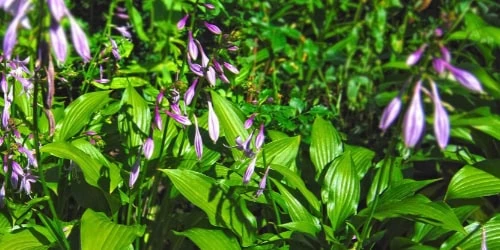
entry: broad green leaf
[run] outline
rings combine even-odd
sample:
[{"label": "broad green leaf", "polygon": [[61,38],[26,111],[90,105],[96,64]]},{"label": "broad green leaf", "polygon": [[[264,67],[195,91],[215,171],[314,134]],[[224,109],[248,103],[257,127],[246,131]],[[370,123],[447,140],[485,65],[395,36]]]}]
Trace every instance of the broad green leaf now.
[{"label": "broad green leaf", "polygon": [[483,229],[485,234],[486,240],[486,249],[500,249],[500,215],[497,215],[492,218],[481,227],[480,223],[475,222],[465,227],[465,231],[467,232],[467,235],[459,232],[453,235],[442,244],[440,249],[446,250],[451,249],[471,250],[482,249],[481,246],[483,238]]},{"label": "broad green leaf", "polygon": [[488,25],[481,17],[469,11],[465,17],[466,30],[464,31],[460,30],[452,33],[449,37],[450,40],[471,40],[480,43],[484,43],[499,46],[500,44],[500,28],[493,26]]},{"label": "broad green leaf", "polygon": [[140,40],[141,40],[145,42],[149,41],[149,37],[148,36],[145,32],[143,28],[143,17],[139,11],[135,8],[132,0],[126,0],[125,3],[127,9],[133,26]]},{"label": "broad green leaf", "polygon": [[[369,204],[373,201],[374,197],[382,194],[392,183],[396,183],[404,178],[403,177],[400,167],[401,163],[401,158],[390,157],[387,161],[385,159],[377,163],[377,168],[375,176],[371,184],[370,189],[367,196],[367,204]],[[377,185],[381,184],[380,185],[377,194]],[[380,177],[383,180],[378,181]]]},{"label": "broad green leaf", "polygon": [[[265,153],[266,160],[266,164],[278,164],[284,166],[288,166],[291,171],[296,171],[296,166],[295,159],[296,159],[300,144],[300,136],[291,137],[285,138],[270,142],[264,146],[263,153]],[[263,163],[261,158],[259,158],[258,162]]]},{"label": "broad green leaf", "polygon": [[500,116],[491,114],[486,115],[488,116],[478,117],[463,117],[455,116],[450,120],[451,126],[470,126],[477,130],[478,130],[493,137],[498,140],[500,140],[500,130],[496,129],[500,126]]},{"label": "broad green leaf", "polygon": [[149,133],[151,117],[151,113],[147,104],[143,97],[131,86],[128,86],[123,95],[121,102],[123,112],[119,117],[119,121],[120,131],[122,135],[127,137],[127,145],[130,147],[136,147],[142,145],[146,137]]},{"label": "broad green leaf", "polygon": [[222,249],[233,250],[237,250],[241,249],[241,248],[236,238],[230,233],[225,231],[226,230],[218,229],[192,228],[182,232],[173,232],[177,235],[181,235],[187,237],[192,241],[202,250],[218,250]]},{"label": "broad green leaf", "polygon": [[[242,116],[240,115],[238,110],[233,106],[231,102],[222,97],[214,91],[211,91],[211,94],[214,110],[219,120],[221,129],[225,135],[227,143],[231,146],[235,146],[235,140],[239,135],[244,141],[248,136],[248,132],[244,128],[242,120]],[[238,159],[243,156],[241,152],[235,149],[232,150],[232,151],[235,158]]]},{"label": "broad green leaf", "polygon": [[65,114],[64,119],[57,123],[56,130],[54,138],[55,141],[65,141],[78,133],[84,126],[88,125],[92,115],[94,112],[98,111],[105,105],[112,100],[109,96],[110,91],[99,91],[85,94],[79,97],[70,104],[65,110]]},{"label": "broad green leaf", "polygon": [[332,161],[337,157],[343,152],[343,144],[340,136],[336,129],[333,127],[329,121],[326,121],[320,117],[317,117],[314,122],[312,127],[311,136],[311,142],[310,151],[311,159],[316,169],[316,180],[318,179],[324,167]]},{"label": "broad green leaf", "polygon": [[60,158],[72,160],[76,163],[83,173],[86,182],[91,185],[102,189],[106,186],[109,186],[109,190],[103,190],[107,192],[111,192],[117,186],[116,178],[112,178],[115,180],[112,185],[107,184],[110,182],[109,177],[109,173],[115,174],[116,170],[110,171],[108,167],[103,166],[97,161],[81,150],[69,143],[63,142],[54,142],[43,146],[41,149],[41,152],[45,152]]},{"label": "broad green leaf", "polygon": [[344,144],[345,146],[344,150],[346,151],[350,151],[359,178],[362,179],[367,172],[372,166],[372,161],[375,156],[375,152],[363,147]]},{"label": "broad green leaf", "polygon": [[96,212],[91,209],[87,209],[82,216],[81,221],[80,237],[82,250],[107,249],[124,249],[134,241],[137,237],[141,237],[145,231],[145,227],[137,225],[129,226],[117,224],[111,221],[104,213]]},{"label": "broad green leaf", "polygon": [[3,249],[27,250],[38,249],[48,249],[51,247],[51,243],[54,243],[56,240],[52,235],[50,231],[46,228],[41,226],[36,225],[31,227],[23,228],[16,230],[7,234],[0,235],[0,248]]},{"label": "broad green leaf", "polygon": [[327,205],[327,214],[331,222],[334,231],[340,227],[348,217],[356,213],[360,197],[360,182],[351,155],[350,151],[346,151],[342,155],[338,157],[329,165],[323,180],[321,191],[323,203]]},{"label": "broad green leaf", "polygon": [[111,82],[110,84],[110,88],[113,89],[121,89],[126,88],[130,85],[133,87],[139,87],[148,84],[148,81],[147,81],[142,78],[131,76],[129,77],[114,77]]},{"label": "broad green leaf", "polygon": [[500,193],[500,179],[492,174],[485,171],[479,168],[472,166],[466,165],[457,172],[452,178],[448,187],[446,198],[448,199],[471,198],[494,195]]},{"label": "broad green leaf", "polygon": [[9,220],[10,214],[9,216],[7,212],[1,211],[0,214],[0,235],[6,233],[11,229],[11,225],[12,225],[10,218]]},{"label": "broad green leaf", "polygon": [[[451,208],[446,204],[442,202],[433,202],[423,195],[418,195],[398,201],[388,202],[378,205],[373,216],[380,221],[390,218],[405,218],[410,220],[417,221],[460,232],[464,232],[463,227]],[[359,214],[367,215],[370,209],[365,209]]]},{"label": "broad green leaf", "polygon": [[379,204],[382,204],[386,202],[399,201],[413,195],[417,191],[432,183],[433,183],[440,179],[429,180],[417,181],[410,179],[404,179],[390,187],[380,196],[379,200]]},{"label": "broad green leaf", "polygon": [[[278,189],[286,205],[288,210],[288,214],[289,214],[293,222],[302,223],[309,225],[314,226],[315,231],[307,230],[311,235],[315,236],[320,230],[320,224],[318,218],[311,215],[305,207],[301,204],[299,200],[297,200],[293,194],[289,192],[287,188],[278,181],[272,178],[269,178]],[[305,228],[301,230],[301,232],[305,230]]]},{"label": "broad green leaf", "polygon": [[315,210],[316,213],[319,213],[321,204],[320,203],[316,197],[306,186],[304,182],[300,176],[295,172],[292,171],[286,167],[276,164],[272,164],[271,169],[276,171],[284,176],[286,181],[289,186],[297,188],[299,191],[306,199],[309,203]]},{"label": "broad green leaf", "polygon": [[315,235],[317,234],[318,230],[318,225],[303,221],[299,221],[297,222],[291,222],[278,225],[280,227],[285,228],[292,231],[306,233],[314,236]]},{"label": "broad green leaf", "polygon": [[241,209],[241,204],[235,202],[231,197],[227,197],[224,192],[216,183],[214,179],[203,174],[191,170],[173,169],[165,169],[159,170],[165,173],[183,196],[206,213],[211,224],[215,226],[219,226],[231,229],[236,234],[240,237],[243,246],[248,246],[253,243],[255,236],[256,225],[252,224],[256,219],[248,214],[245,218]]}]

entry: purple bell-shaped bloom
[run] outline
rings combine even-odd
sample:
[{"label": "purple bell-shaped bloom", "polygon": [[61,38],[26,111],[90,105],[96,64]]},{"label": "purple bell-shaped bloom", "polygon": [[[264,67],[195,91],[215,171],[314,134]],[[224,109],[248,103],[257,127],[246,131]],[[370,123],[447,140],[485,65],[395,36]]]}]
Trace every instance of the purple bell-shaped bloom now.
[{"label": "purple bell-shaped bloom", "polygon": [[255,140],[255,148],[258,150],[260,150],[264,143],[265,138],[264,131],[264,124],[261,124],[260,127],[259,132],[256,137]]},{"label": "purple bell-shaped bloom", "polygon": [[209,66],[206,72],[206,78],[209,83],[212,87],[215,86],[216,82],[216,74],[214,68],[211,66]]},{"label": "purple bell-shaped bloom", "polygon": [[197,77],[195,77],[189,88],[186,91],[184,95],[184,101],[186,105],[190,105],[193,99],[196,92],[197,82],[198,84],[199,78]]},{"label": "purple bell-shaped bloom", "polygon": [[67,47],[68,47],[65,33],[61,25],[57,22],[52,22],[49,31],[50,36],[50,40],[54,53],[56,57],[59,62],[63,62],[66,60],[67,54]]},{"label": "purple bell-shaped bloom", "polygon": [[448,116],[446,111],[443,106],[441,101],[439,95],[436,85],[433,81],[431,81],[432,93],[432,97],[434,104],[434,130],[437,141],[440,148],[443,149],[447,146],[449,138],[450,129],[450,125]]},{"label": "purple bell-shaped bloom", "polygon": [[129,180],[129,188],[133,188],[134,185],[138,178],[140,171],[140,157],[138,157],[136,161],[132,167],[131,170]]},{"label": "purple bell-shaped bloom", "polygon": [[445,64],[445,66],[459,83],[466,88],[472,91],[479,92],[483,92],[482,86],[476,77],[467,71],[455,67],[449,64]]},{"label": "purple bell-shaped bloom", "polygon": [[196,60],[198,56],[198,48],[193,38],[193,35],[191,29],[188,33],[188,52],[190,57],[194,60]]},{"label": "purple bell-shaped bloom", "polygon": [[450,52],[445,46],[441,45],[440,48],[441,54],[443,59],[448,63],[452,62],[451,61],[451,54]]},{"label": "purple bell-shaped bloom", "polygon": [[154,142],[152,138],[147,138],[144,144],[143,145],[143,152],[144,156],[147,160],[151,159],[152,155],[154,151]]},{"label": "purple bell-shaped bloom", "polygon": [[256,164],[257,157],[253,157],[250,161],[250,162],[247,168],[243,177],[243,182],[244,184],[248,184],[254,172]]},{"label": "purple bell-shaped bloom", "polygon": [[64,0],[47,0],[47,2],[48,6],[53,18],[59,23],[62,19],[63,17],[67,15],[68,11],[66,6],[64,2]]},{"label": "purple bell-shaped bloom", "polygon": [[214,34],[219,35],[222,33],[222,32],[219,27],[213,24],[209,23],[205,21],[204,24],[207,29]]},{"label": "purple bell-shaped bloom", "polygon": [[268,166],[266,169],[264,174],[259,183],[259,188],[256,193],[256,197],[258,197],[263,194],[263,192],[265,189],[267,181],[267,177],[269,172],[270,167]]},{"label": "purple bell-shaped bloom", "polygon": [[445,67],[445,66],[447,63],[446,61],[440,58],[434,58],[432,63],[433,65],[434,70],[440,75],[444,73]]},{"label": "purple bell-shaped bloom", "polygon": [[416,64],[420,59],[427,46],[428,45],[424,44],[418,49],[416,51],[409,55],[406,61],[407,66],[412,66]]},{"label": "purple bell-shaped bloom", "polygon": [[253,124],[254,120],[256,116],[255,112],[254,114],[253,114],[245,121],[244,126],[245,129],[249,129]]},{"label": "purple bell-shaped bloom", "polygon": [[83,60],[85,62],[89,62],[91,58],[89,45],[87,39],[87,38],[84,32],[73,17],[69,16],[71,17],[69,18],[70,22],[72,38],[73,43],[77,52]]},{"label": "purple bell-shaped bloom", "polygon": [[416,84],[411,102],[406,112],[403,123],[403,133],[404,141],[406,146],[411,148],[415,146],[418,142],[423,132],[425,124],[425,120],[424,113],[422,105],[421,96],[421,79]]},{"label": "purple bell-shaped bloom", "polygon": [[194,117],[195,129],[194,145],[196,154],[198,159],[200,160],[202,158],[203,152],[203,145],[202,138],[200,133],[198,124],[196,116],[192,116]]},{"label": "purple bell-shaped bloom", "polygon": [[236,67],[229,63],[225,62],[223,64],[226,69],[227,69],[234,74],[239,74],[239,70]]},{"label": "purple bell-shaped bloom", "polygon": [[384,110],[380,121],[379,128],[385,132],[385,129],[386,131],[388,127],[390,127],[397,117],[401,109],[402,103],[401,99],[398,95],[397,97],[393,98],[389,104],[388,104]]},{"label": "purple bell-shaped bloom", "polygon": [[219,137],[220,127],[218,118],[213,108],[212,102],[210,101],[208,101],[208,127],[209,135],[213,142],[216,143]]},{"label": "purple bell-shaped bloom", "polygon": [[184,17],[179,20],[177,24],[177,28],[178,30],[182,30],[185,26],[189,17],[189,16],[187,13]]},{"label": "purple bell-shaped bloom", "polygon": [[165,110],[165,113],[172,118],[177,122],[183,125],[188,126],[192,124],[188,117],[178,114],[169,112],[168,110]]}]

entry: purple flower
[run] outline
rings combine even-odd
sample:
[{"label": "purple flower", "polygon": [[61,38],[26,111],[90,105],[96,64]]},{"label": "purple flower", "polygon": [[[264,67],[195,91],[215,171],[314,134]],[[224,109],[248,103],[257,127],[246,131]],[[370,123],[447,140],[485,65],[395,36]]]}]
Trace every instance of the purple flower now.
[{"label": "purple flower", "polygon": [[193,60],[196,60],[198,56],[198,49],[196,44],[194,41],[192,31],[190,31],[192,30],[188,31],[188,52],[190,56]]},{"label": "purple flower", "polygon": [[62,27],[58,22],[52,22],[49,31],[51,44],[57,59],[59,62],[63,62],[66,60],[67,54],[67,43],[66,36]]},{"label": "purple flower", "polygon": [[223,73],[223,69],[219,62],[214,58],[213,60],[212,58],[212,63],[215,70],[219,73]]},{"label": "purple flower", "polygon": [[145,157],[147,160],[151,159],[154,149],[154,142],[152,138],[147,138],[144,144],[143,145],[143,153]]},{"label": "purple flower", "polygon": [[59,23],[64,16],[67,15],[68,11],[64,2],[64,0],[47,0],[47,3],[49,7],[51,13],[55,20]]},{"label": "purple flower", "polygon": [[20,145],[19,144],[18,151],[20,152],[26,155],[26,156],[28,160],[28,165],[35,167],[35,168],[38,167],[37,161],[32,151]]},{"label": "purple flower", "polygon": [[445,46],[441,45],[440,44],[440,49],[442,56],[442,57],[446,62],[450,63],[451,59],[451,55],[450,52]]},{"label": "purple flower", "polygon": [[0,189],[0,208],[3,208],[5,204],[4,200],[5,198],[5,183],[6,182],[2,183],[2,185]]},{"label": "purple flower", "polygon": [[250,143],[253,136],[253,132],[252,132],[245,141],[242,141],[241,137],[239,136],[235,138],[236,148],[239,150],[243,151],[246,157],[251,158],[255,155],[255,154],[251,148],[250,147]]},{"label": "purple flower", "polygon": [[412,66],[416,64],[420,59],[427,46],[428,45],[424,44],[418,49],[416,51],[409,55],[406,61],[406,63],[408,66]]},{"label": "purple flower", "polygon": [[222,32],[219,27],[213,24],[209,23],[205,21],[204,24],[207,29],[214,34],[218,35],[222,33]]},{"label": "purple flower", "polygon": [[120,60],[121,59],[121,55],[119,54],[119,50],[117,45],[115,41],[112,39],[110,39],[112,49],[112,53],[116,60]]},{"label": "purple flower", "polygon": [[263,192],[266,186],[267,178],[270,167],[268,166],[266,169],[264,174],[259,183],[259,188],[256,193],[257,198],[258,197],[263,194]]},{"label": "purple flower", "polygon": [[425,119],[421,101],[421,79],[416,84],[411,102],[407,111],[406,112],[403,123],[403,134],[405,145],[410,148],[415,146],[419,140],[423,132],[425,124]]},{"label": "purple flower", "polygon": [[209,3],[206,3],[204,4],[205,8],[206,8],[210,10],[216,9],[215,8],[215,6],[214,5]]},{"label": "purple flower", "polygon": [[261,124],[260,127],[259,132],[256,137],[255,140],[255,147],[258,151],[261,148],[264,143],[265,138],[264,131],[264,124]]},{"label": "purple flower", "polygon": [[437,37],[441,37],[443,34],[443,30],[440,28],[436,28],[434,32],[435,36]]},{"label": "purple flower", "polygon": [[223,63],[223,64],[225,68],[226,68],[231,72],[235,74],[239,74],[239,70],[234,66],[233,65],[226,62]]},{"label": "purple flower", "polygon": [[195,44],[196,43],[201,55],[202,67],[205,68],[207,67],[210,60],[209,59],[206,55],[201,44],[198,40],[195,40]]},{"label": "purple flower", "polygon": [[239,50],[238,46],[233,45],[229,47],[228,46],[227,50],[233,52],[238,51]]},{"label": "purple flower", "polygon": [[389,104],[385,108],[380,121],[379,128],[383,130],[385,132],[386,129],[391,126],[392,123],[394,122],[398,115],[400,111],[402,104],[401,98],[398,96],[394,98],[393,98]]},{"label": "purple flower", "polygon": [[37,177],[33,175],[28,171],[29,172],[22,176],[20,187],[19,191],[21,192],[24,190],[27,195],[31,194],[31,183],[35,183],[38,178],[39,177]]},{"label": "purple flower", "polygon": [[13,188],[16,189],[18,188],[18,184],[19,176],[23,176],[24,174],[24,172],[21,167],[16,161],[12,161],[11,164],[12,171],[11,178],[11,183]]},{"label": "purple flower", "polygon": [[155,109],[154,124],[155,128],[161,131],[163,127],[162,120],[162,118],[161,118],[158,105],[155,105]]},{"label": "purple flower", "polygon": [[187,90],[184,95],[184,101],[186,105],[190,105],[193,99],[196,92],[196,87],[199,80],[199,78],[197,77],[195,77],[189,88]]},{"label": "purple flower", "polygon": [[215,112],[214,111],[213,106],[211,101],[208,101],[208,125],[209,135],[213,142],[216,143],[219,137],[219,129],[220,131],[219,125],[219,121],[217,116]]},{"label": "purple flower", "polygon": [[252,175],[253,175],[255,169],[257,157],[253,157],[250,162],[247,168],[243,177],[243,182],[244,184],[248,184],[250,180]]},{"label": "purple flower", "polygon": [[188,126],[192,124],[188,117],[184,116],[183,116],[179,114],[172,113],[166,110],[165,113],[179,123],[183,125]]},{"label": "purple flower", "polygon": [[24,18],[25,17],[30,6],[31,1],[23,1],[19,7],[17,11],[14,18],[9,25],[4,37],[3,46],[3,52],[6,59],[10,59],[14,47],[17,41],[17,29],[20,23]]},{"label": "purple flower", "polygon": [[105,79],[103,76],[103,69],[102,64],[100,65],[99,66],[100,79],[94,80],[94,81],[102,84],[109,83],[110,80],[109,79]]},{"label": "purple flower", "polygon": [[206,78],[209,83],[212,87],[215,86],[216,82],[216,75],[215,71],[212,66],[209,66],[206,73]]},{"label": "purple flower", "polygon": [[200,160],[202,157],[203,151],[203,147],[202,138],[200,133],[196,116],[192,116],[194,117],[195,127],[195,134],[194,141],[195,151],[198,159]]},{"label": "purple flower", "polygon": [[229,79],[223,74],[219,74],[218,77],[219,75],[219,79],[221,79],[221,81],[227,84],[230,83]]},{"label": "purple flower", "polygon": [[483,92],[482,86],[476,77],[467,71],[457,68],[449,64],[445,64],[445,66],[451,73],[458,82],[463,86],[467,88],[472,91],[479,92]]},{"label": "purple flower", "polygon": [[245,121],[244,126],[245,129],[249,129],[253,124],[254,120],[256,116],[256,113],[253,114]]},{"label": "purple flower", "polygon": [[177,28],[178,30],[182,30],[184,28],[189,17],[189,16],[187,13],[184,17],[179,20],[177,24]]},{"label": "purple flower", "polygon": [[432,64],[433,62],[433,67],[438,74],[442,74],[443,73],[445,69],[445,64],[446,66],[447,62],[440,58],[434,58]]},{"label": "purple flower", "polygon": [[118,27],[114,27],[114,29],[118,31],[121,35],[122,36],[127,39],[131,39],[132,37],[131,33],[127,30],[130,28],[126,26],[120,26]]},{"label": "purple flower", "polygon": [[431,80],[432,93],[432,97],[434,104],[434,130],[438,144],[442,150],[447,146],[449,138],[450,128],[449,119],[446,111],[444,108],[440,99],[438,91],[435,83]]},{"label": "purple flower", "polygon": [[140,171],[140,157],[138,157],[131,169],[129,180],[129,188],[133,188],[134,185],[138,178]]},{"label": "purple flower", "polygon": [[70,23],[71,27],[72,40],[75,47],[75,49],[80,56],[83,60],[85,62],[89,62],[91,58],[90,51],[88,43],[87,38],[84,32],[73,17],[69,16]]},{"label": "purple flower", "polygon": [[191,71],[192,72],[197,75],[201,77],[203,77],[204,76],[203,71],[203,69],[201,65],[194,63],[192,63],[189,54],[187,58],[188,60],[188,64]]}]

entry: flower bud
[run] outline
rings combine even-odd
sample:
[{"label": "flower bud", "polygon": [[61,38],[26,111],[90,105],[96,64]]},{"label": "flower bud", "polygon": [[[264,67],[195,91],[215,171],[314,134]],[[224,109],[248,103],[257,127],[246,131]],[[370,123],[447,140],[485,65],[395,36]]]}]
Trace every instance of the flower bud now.
[{"label": "flower bud", "polygon": [[410,148],[415,146],[418,142],[423,132],[425,124],[425,120],[424,113],[421,100],[421,80],[419,80],[416,85],[414,89],[414,93],[410,104],[404,118],[403,125],[403,134],[405,145]]},{"label": "flower bud", "polygon": [[70,20],[72,39],[75,49],[80,56],[83,60],[85,62],[89,62],[91,58],[89,46],[87,39],[87,38],[84,32],[74,19],[70,16],[69,20]]},{"label": "flower bud", "polygon": [[147,138],[144,144],[143,145],[143,153],[145,157],[147,160],[151,159],[154,149],[154,142],[152,138]]},{"label": "flower bud", "polygon": [[428,45],[424,44],[418,49],[416,51],[409,55],[406,61],[407,66],[412,66],[416,64],[420,59],[427,46]]},{"label": "flower bud", "polygon": [[264,131],[264,124],[261,124],[260,127],[259,132],[256,137],[255,142],[255,147],[258,151],[261,148],[264,143],[265,138]]},{"label": "flower bud", "polygon": [[195,77],[189,88],[187,90],[184,95],[184,101],[186,105],[190,105],[194,96],[196,91],[196,87],[199,80],[199,78],[197,77]]},{"label": "flower bud", "polygon": [[235,74],[239,74],[239,70],[236,67],[229,63],[225,62],[223,64],[225,68],[229,70],[231,72]]},{"label": "flower bud", "polygon": [[379,128],[385,132],[385,129],[386,131],[388,127],[390,127],[397,117],[400,111],[402,103],[401,99],[398,95],[397,97],[393,98],[389,104],[388,104],[384,110],[379,124]]},{"label": "flower bud", "polygon": [[179,20],[177,24],[177,28],[178,30],[182,30],[184,28],[189,17],[189,16],[187,13],[184,17]]},{"label": "flower bud", "polygon": [[213,24],[209,23],[205,21],[204,24],[207,29],[214,34],[219,35],[222,33],[222,32],[219,27]]},{"label": "flower bud", "polygon": [[208,101],[208,125],[209,135],[213,142],[216,143],[219,137],[220,127],[218,118],[213,108],[212,102],[210,101]]},{"label": "flower bud", "polygon": [[253,175],[255,169],[257,157],[253,157],[250,162],[247,168],[243,177],[243,182],[244,184],[248,184],[250,180],[252,175]]},{"label": "flower bud", "polygon": [[438,91],[435,83],[431,80],[432,93],[432,97],[434,104],[434,130],[437,141],[440,148],[443,149],[447,146],[449,138],[450,128],[449,119],[446,111],[444,108],[440,99]]},{"label": "flower bud", "polygon": [[200,133],[196,116],[192,116],[194,117],[195,129],[195,134],[194,141],[195,151],[198,159],[199,161],[202,157],[203,151],[203,147],[202,138]]},{"label": "flower bud", "polygon": [[474,92],[483,92],[482,86],[476,77],[467,71],[457,68],[449,64],[445,65],[447,68],[458,82],[463,86]]}]

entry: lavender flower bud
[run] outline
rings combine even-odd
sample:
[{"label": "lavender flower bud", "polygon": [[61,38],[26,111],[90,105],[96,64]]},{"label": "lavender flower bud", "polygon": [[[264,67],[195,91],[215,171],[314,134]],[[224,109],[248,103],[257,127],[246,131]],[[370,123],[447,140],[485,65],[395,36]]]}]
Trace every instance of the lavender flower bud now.
[{"label": "lavender flower bud", "polygon": [[222,32],[219,27],[213,24],[209,23],[205,21],[204,24],[207,29],[214,34],[219,35],[222,33]]},{"label": "lavender flower bud", "polygon": [[258,197],[263,194],[263,192],[266,186],[267,178],[269,171],[270,167],[268,166],[266,169],[264,174],[259,183],[259,188],[257,192],[256,191],[256,196]]},{"label": "lavender flower bud", "polygon": [[440,28],[436,28],[434,32],[435,36],[437,37],[441,37],[443,34],[443,30]]},{"label": "lavender flower bud", "polygon": [[84,32],[75,20],[70,16],[69,20],[70,20],[72,39],[75,49],[85,63],[90,61],[91,58],[90,51],[88,43],[87,38]]},{"label": "lavender flower bud", "polygon": [[198,159],[199,161],[202,157],[203,151],[203,147],[202,138],[200,133],[196,116],[192,116],[194,117],[195,127],[195,134],[194,141],[195,151]]},{"label": "lavender flower bud", "polygon": [[444,70],[445,70],[445,66],[447,63],[446,61],[440,58],[437,58],[433,59],[433,67],[435,71],[439,74],[443,74]]},{"label": "lavender flower bud", "polygon": [[120,55],[118,47],[116,43],[113,39],[110,39],[112,49],[112,53],[116,60],[120,60],[121,59],[121,55]]},{"label": "lavender flower bud", "polygon": [[133,188],[134,185],[138,178],[140,171],[140,157],[138,157],[136,161],[132,167],[131,170],[129,180],[129,188]]},{"label": "lavender flower bud", "polygon": [[192,63],[188,55],[188,64],[191,71],[192,72],[196,75],[197,75],[201,77],[203,77],[203,70],[201,65],[194,63]]},{"label": "lavender flower bud", "polygon": [[206,8],[210,10],[216,9],[215,8],[215,6],[214,5],[209,3],[206,3],[204,4],[205,8]]},{"label": "lavender flower bud", "polygon": [[147,138],[143,146],[143,153],[145,157],[147,160],[151,159],[154,149],[154,142],[152,138]]},{"label": "lavender flower bud", "polygon": [[23,1],[19,7],[18,8],[14,18],[9,25],[4,37],[3,48],[3,52],[6,59],[10,59],[14,47],[17,41],[17,29],[21,21],[23,21],[23,20],[26,15],[31,3],[31,1]]},{"label": "lavender flower bud", "polygon": [[214,58],[213,60],[212,58],[212,63],[214,68],[217,72],[222,74],[223,73],[223,69],[219,62]]},{"label": "lavender flower bud", "polygon": [[195,39],[195,41],[199,50],[200,51],[202,64],[201,64],[203,68],[206,68],[207,67],[210,60],[209,59],[204,52],[203,47],[202,47],[200,42],[199,41]]},{"label": "lavender flower bud", "polygon": [[216,75],[215,71],[212,66],[209,66],[207,71],[206,74],[206,78],[209,83],[212,87],[215,86],[216,82]]},{"label": "lavender flower bud", "polygon": [[234,66],[233,65],[226,62],[223,63],[223,64],[225,68],[229,70],[231,72],[235,74],[239,74],[239,70]]},{"label": "lavender flower bud", "polygon": [[393,98],[389,104],[385,108],[383,113],[379,124],[379,128],[385,132],[386,129],[391,126],[392,123],[394,122],[398,115],[400,111],[402,103],[401,99],[398,95],[397,97]]},{"label": "lavender flower bud", "polygon": [[198,56],[198,49],[195,42],[194,41],[192,32],[191,29],[188,33],[188,52],[190,56],[193,60],[196,60]]},{"label": "lavender flower bud", "polygon": [[421,98],[421,80],[419,80],[416,85],[414,89],[414,93],[409,107],[405,115],[403,123],[403,134],[405,145],[410,148],[415,146],[418,142],[423,132],[425,124],[424,112],[422,107]]},{"label": "lavender flower bud", "polygon": [[68,13],[68,11],[64,2],[64,0],[47,0],[47,3],[48,5],[53,18],[59,23],[64,16]]},{"label": "lavender flower bud", "polygon": [[177,28],[178,30],[182,30],[184,28],[189,17],[189,16],[187,13],[184,17],[179,20],[177,24]]},{"label": "lavender flower bud", "polygon": [[180,116],[181,112],[181,111],[178,103],[176,102],[174,103],[173,103],[170,105],[171,109],[175,114],[179,114]]},{"label": "lavender flower bud", "polygon": [[233,45],[233,46],[228,47],[227,50],[233,52],[238,51],[239,50],[238,46]]},{"label": "lavender flower bud", "polygon": [[131,39],[132,37],[131,33],[128,31],[128,27],[126,26],[120,26],[118,27],[114,27],[114,29],[118,31],[121,35],[123,37],[127,39]]},{"label": "lavender flower bud", "polygon": [[251,115],[244,123],[244,127],[245,129],[249,129],[253,124],[256,114],[255,113]]},{"label": "lavender flower bud", "polygon": [[161,115],[160,117],[159,109],[158,105],[155,105],[155,109],[154,124],[155,128],[161,131],[163,127],[162,120]]},{"label": "lavender flower bud", "polygon": [[11,166],[12,170],[11,179],[11,183],[13,188],[16,189],[18,188],[18,184],[19,176],[23,176],[24,174],[24,172],[21,167],[16,161],[12,161]]},{"label": "lavender flower bud", "polygon": [[35,157],[34,156],[32,151],[22,146],[19,146],[18,149],[18,151],[26,155],[26,156],[28,160],[28,165],[30,165],[34,167],[38,167],[38,165]]},{"label": "lavender flower bud", "polygon": [[451,73],[458,82],[463,86],[467,88],[472,91],[479,92],[483,92],[482,86],[476,77],[467,71],[457,68],[449,64],[445,65],[445,66]]},{"label": "lavender flower bud", "polygon": [[441,44],[440,49],[442,56],[442,58],[448,63],[452,62],[451,61],[451,55],[450,51],[444,46],[442,45]]},{"label": "lavender flower bud", "polygon": [[66,60],[67,54],[67,43],[66,36],[62,27],[59,23],[53,22],[49,30],[51,44],[57,59],[59,62],[63,62]]},{"label": "lavender flower bud", "polygon": [[213,142],[216,143],[219,137],[219,133],[220,129],[219,122],[218,118],[213,108],[212,102],[210,101],[208,101],[208,125],[209,135]]},{"label": "lavender flower bud", "polygon": [[420,59],[427,46],[428,45],[424,44],[418,49],[416,51],[409,55],[406,61],[406,63],[408,66],[412,66],[416,64]]},{"label": "lavender flower bud", "polygon": [[31,194],[31,183],[35,183],[37,179],[37,177],[28,172],[27,174],[22,176],[21,184],[20,187],[20,191],[22,191],[24,190],[27,195]]},{"label": "lavender flower bud", "polygon": [[183,125],[188,126],[192,124],[188,117],[184,116],[183,116],[179,114],[172,113],[166,110],[165,113],[172,118],[177,122]]},{"label": "lavender flower bud", "polygon": [[440,99],[438,91],[435,83],[431,80],[432,93],[434,105],[434,130],[437,141],[440,148],[443,149],[447,146],[449,138],[450,128],[449,119],[446,111],[444,108]]},{"label": "lavender flower bud", "polygon": [[227,84],[231,82],[229,80],[223,73],[218,75],[222,82]]},{"label": "lavender flower bud", "polygon": [[6,182],[2,183],[2,185],[0,189],[0,208],[3,208],[5,204],[5,183]]},{"label": "lavender flower bud", "polygon": [[244,184],[248,184],[250,180],[252,175],[253,175],[255,169],[257,157],[253,157],[253,158],[250,162],[250,163],[247,168],[243,177],[243,182]]},{"label": "lavender flower bud", "polygon": [[265,138],[264,131],[264,124],[261,124],[260,127],[259,132],[256,137],[255,140],[255,147],[257,150],[261,150],[260,149],[264,143]]}]

